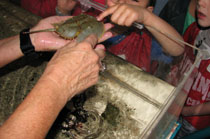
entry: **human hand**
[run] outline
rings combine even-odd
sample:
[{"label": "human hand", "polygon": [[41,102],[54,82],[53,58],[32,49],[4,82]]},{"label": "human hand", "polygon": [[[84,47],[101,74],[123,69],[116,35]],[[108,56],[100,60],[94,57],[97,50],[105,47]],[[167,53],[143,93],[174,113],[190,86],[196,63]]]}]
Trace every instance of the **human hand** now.
[{"label": "human hand", "polygon": [[134,21],[135,23],[135,21],[140,23],[144,23],[145,17],[144,15],[146,8],[144,8],[138,5],[138,3],[129,1],[128,2],[118,1],[120,2],[115,2],[111,0],[107,3],[109,7],[109,8],[99,15],[97,19],[100,21],[104,18],[109,15],[111,15],[111,21],[119,25],[126,26],[131,26]]},{"label": "human hand", "polygon": [[[58,49],[62,47],[67,44],[71,40],[66,40],[60,37],[59,36],[59,35],[53,32],[41,32],[39,33],[34,33],[30,34],[30,36],[32,43],[35,47],[35,51],[53,51]],[[46,29],[53,28],[52,22],[53,23],[58,23],[66,20],[71,17],[69,16],[53,16],[41,20],[37,25],[30,30],[31,31],[41,30]],[[104,25],[105,31],[105,32],[101,38],[100,37],[99,42],[101,42],[111,37],[112,36],[111,32],[106,32],[113,26],[109,23],[108,23]]]},{"label": "human hand", "polygon": [[145,8],[149,5],[149,0],[135,0],[137,1],[131,0],[107,0],[107,4],[111,6],[114,4],[119,3],[123,4],[124,3],[133,5],[137,5]]},{"label": "human hand", "polygon": [[60,12],[65,15],[68,15],[75,7],[77,3],[77,1],[75,0],[57,0],[57,7]]},{"label": "human hand", "polygon": [[100,65],[100,61],[104,58],[105,54],[104,47],[103,45],[99,45],[95,46],[97,42],[97,37],[93,35],[90,36],[85,39],[85,40],[80,43],[78,43],[75,41],[69,43],[64,47],[58,50],[48,64],[45,71],[43,75],[43,79],[48,79],[46,80],[51,81],[55,84],[54,85],[58,87],[62,93],[62,95],[67,95],[64,97],[68,99],[68,100],[76,94],[93,85],[97,82],[99,74]]},{"label": "human hand", "polygon": [[[60,48],[69,42],[71,41],[67,40],[66,40],[58,36],[56,33],[52,32],[41,32],[39,33],[34,33],[30,34],[30,36],[32,43],[35,47],[35,51],[52,51],[56,50]],[[37,25],[30,29],[31,32],[34,31],[38,30],[42,30],[46,29],[53,28],[52,22],[53,23],[58,23],[66,20],[71,17],[69,16],[54,16],[46,18],[45,18],[39,21],[39,23]]]}]

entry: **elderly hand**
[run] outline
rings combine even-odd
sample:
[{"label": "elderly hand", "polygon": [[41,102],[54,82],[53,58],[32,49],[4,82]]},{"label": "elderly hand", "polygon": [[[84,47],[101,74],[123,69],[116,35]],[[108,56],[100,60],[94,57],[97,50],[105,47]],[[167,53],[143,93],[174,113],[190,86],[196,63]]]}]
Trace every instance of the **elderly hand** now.
[{"label": "elderly hand", "polygon": [[82,42],[80,43],[76,43],[76,41],[72,42],[68,44],[64,47],[58,50],[48,64],[42,78],[50,80],[61,90],[62,94],[67,96],[65,98],[69,99],[75,95],[77,93],[93,85],[97,82],[99,74],[100,64],[100,60],[104,58],[105,54],[104,47],[103,45],[99,45],[94,48],[97,42],[97,37],[93,35],[91,35]]},{"label": "elderly hand", "polygon": [[[91,35],[84,40],[80,43],[73,41],[68,44],[57,51],[48,64],[43,74],[37,83],[24,100],[18,107],[15,111],[9,118],[0,128],[0,138],[6,138],[6,139],[14,137],[17,138],[25,138],[30,139],[45,138],[50,128],[61,110],[65,105],[68,100],[78,93],[96,83],[98,79],[100,66],[100,61],[104,56],[105,54],[103,45],[98,45],[94,48],[97,42],[97,36]],[[9,43],[13,41],[13,38],[9,39]],[[17,35],[15,43],[17,46]],[[6,39],[1,43],[5,43]],[[4,46],[8,49],[7,45]]]},{"label": "elderly hand", "polygon": [[[71,40],[66,40],[60,37],[54,32],[41,32],[39,33],[34,33],[30,34],[30,36],[32,43],[35,47],[35,51],[53,51],[58,49],[62,47],[67,44]],[[56,23],[61,22],[66,20],[71,17],[69,16],[53,16],[41,20],[37,25],[30,30],[30,31],[41,30],[46,29],[53,28],[53,27],[52,23]],[[113,35],[109,32],[106,32],[108,30],[113,26],[109,23],[104,25],[105,27],[105,32],[103,36],[104,37],[100,38],[99,42],[103,41],[111,37]]]}]

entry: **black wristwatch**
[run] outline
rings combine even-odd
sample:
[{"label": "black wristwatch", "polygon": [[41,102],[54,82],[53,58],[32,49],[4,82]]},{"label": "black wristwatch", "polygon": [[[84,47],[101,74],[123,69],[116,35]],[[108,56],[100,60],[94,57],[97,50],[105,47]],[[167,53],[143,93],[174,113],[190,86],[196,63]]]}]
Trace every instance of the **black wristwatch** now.
[{"label": "black wristwatch", "polygon": [[32,43],[30,38],[30,34],[28,33],[30,30],[30,28],[26,28],[28,29],[24,29],[20,32],[19,37],[20,35],[20,48],[22,52],[25,56],[36,56],[39,54],[35,52],[35,48]]}]

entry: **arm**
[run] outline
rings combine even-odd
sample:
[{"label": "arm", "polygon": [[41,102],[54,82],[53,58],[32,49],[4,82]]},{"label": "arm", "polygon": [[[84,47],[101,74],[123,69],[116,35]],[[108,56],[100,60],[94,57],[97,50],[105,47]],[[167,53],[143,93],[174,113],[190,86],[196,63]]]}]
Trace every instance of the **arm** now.
[{"label": "arm", "polygon": [[5,139],[18,138],[22,139],[24,138],[31,139],[44,138],[60,111],[64,106],[68,100],[78,93],[89,87],[97,82],[98,78],[99,68],[100,70],[99,60],[104,57],[104,46],[100,45],[93,49],[98,39],[94,36],[90,36],[81,43],[72,42],[64,47],[58,50],[48,64],[43,74],[35,86],[22,103],[18,107],[15,111],[9,118],[0,128],[0,138],[7,138]]},{"label": "arm", "polygon": [[209,115],[210,113],[210,102],[206,102],[198,105],[192,106],[187,106],[183,107],[181,114],[184,116],[200,116]]},{"label": "arm", "polygon": [[183,40],[182,36],[171,26],[163,20],[157,16],[147,9],[137,5],[131,4],[113,4],[112,2],[111,6],[100,15],[99,14],[98,20],[102,20],[105,17],[112,14],[111,19],[112,21],[120,25],[131,26],[133,22],[138,22],[144,24],[145,26],[157,40],[162,46],[165,52],[166,52],[173,56],[177,56],[183,53],[184,49],[184,47],[176,42],[170,39],[155,29],[157,29],[166,34],[170,34],[170,35],[182,40]]},{"label": "arm", "polygon": [[[145,26],[156,39],[160,44],[165,52],[171,55],[172,56],[177,56],[181,55],[184,51],[184,46],[178,43],[164,35],[165,34],[169,34],[169,35],[174,37],[172,38],[176,38],[182,40],[183,40],[182,36],[170,25],[166,22],[157,16],[155,15],[151,12],[145,9],[146,14],[145,15],[146,18],[144,24]],[[158,32],[161,31],[162,33]],[[162,34],[163,32],[164,34]],[[157,29],[159,30],[156,30]]]},{"label": "arm", "polygon": [[19,36],[15,36],[2,40],[0,40],[0,68],[9,63],[12,61],[13,61],[23,56],[23,54],[20,49],[19,47],[20,43],[19,40]]}]

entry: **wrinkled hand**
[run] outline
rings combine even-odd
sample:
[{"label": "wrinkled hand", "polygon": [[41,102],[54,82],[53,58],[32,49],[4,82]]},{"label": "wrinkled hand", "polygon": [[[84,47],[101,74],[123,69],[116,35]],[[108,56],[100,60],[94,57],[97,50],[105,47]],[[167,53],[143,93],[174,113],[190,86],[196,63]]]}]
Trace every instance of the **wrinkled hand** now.
[{"label": "wrinkled hand", "polygon": [[[53,51],[58,49],[62,47],[68,43],[70,42],[70,40],[66,40],[60,37],[54,32],[39,32],[41,33],[36,33],[30,34],[31,39],[32,43],[35,47],[35,51]],[[53,28],[52,23],[58,23],[66,20],[71,17],[69,16],[53,16],[41,20],[37,25],[30,30],[31,31],[46,29]],[[108,23],[109,24],[105,24],[105,31],[104,35],[100,38],[99,42],[101,42],[111,37],[113,35],[109,32],[105,32],[108,30],[112,27],[112,25]]]},{"label": "wrinkled hand", "polygon": [[57,0],[57,6],[60,11],[64,14],[68,15],[75,7],[77,3],[77,1],[75,0]]},{"label": "wrinkled hand", "polygon": [[92,35],[88,37],[81,43],[76,43],[76,41],[71,42],[64,47],[58,50],[48,64],[45,71],[43,75],[43,77],[45,77],[49,80],[53,81],[55,85],[57,85],[60,89],[62,93],[62,95],[67,95],[65,96],[69,99],[75,95],[76,94],[93,85],[97,82],[99,75],[100,64],[100,60],[104,58],[105,54],[104,47],[103,45],[99,45],[94,48],[97,42],[97,37],[93,35]]},{"label": "wrinkled hand", "polygon": [[141,7],[133,2],[126,3],[124,2],[117,2],[109,1],[108,4],[109,8],[102,13],[98,16],[98,20],[100,21],[104,18],[109,15],[111,15],[111,21],[119,25],[126,26],[131,26],[133,22],[137,21],[135,22],[143,23],[144,19],[144,12],[146,9],[142,7]]}]

